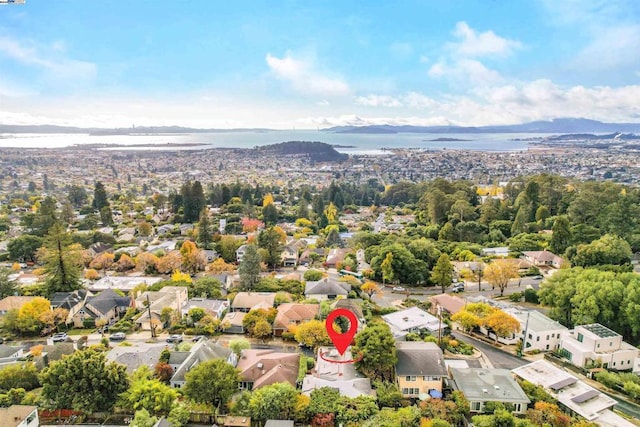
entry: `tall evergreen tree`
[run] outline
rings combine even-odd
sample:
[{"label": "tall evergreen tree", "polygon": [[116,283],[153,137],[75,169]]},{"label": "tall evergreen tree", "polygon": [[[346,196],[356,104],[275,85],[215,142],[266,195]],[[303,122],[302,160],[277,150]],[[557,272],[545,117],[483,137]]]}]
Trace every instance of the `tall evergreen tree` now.
[{"label": "tall evergreen tree", "polygon": [[443,294],[447,286],[452,283],[453,275],[453,265],[451,264],[449,256],[445,253],[440,255],[432,272],[431,278],[433,282],[441,287]]},{"label": "tall evergreen tree", "polygon": [[213,242],[212,227],[206,209],[203,209],[200,213],[199,220],[197,226],[197,242],[201,248],[206,249],[211,249]]},{"label": "tall evergreen tree", "polygon": [[245,291],[251,291],[259,280],[261,267],[260,265],[261,261],[261,257],[255,244],[249,244],[242,259],[239,264],[238,271],[241,283],[241,288]]},{"label": "tall evergreen tree", "polygon": [[259,247],[265,250],[266,254],[264,261],[271,267],[274,268],[280,264],[283,247],[280,241],[281,237],[280,233],[273,227],[264,230],[259,234],[258,239]]},{"label": "tall evergreen tree", "polygon": [[66,232],[60,224],[56,223],[50,230],[48,235],[45,237],[44,246],[46,248],[45,265],[46,280],[45,284],[48,296],[56,292],[64,292],[76,290],[81,288],[80,278],[81,272],[81,263],[79,251],[71,248],[72,242],[70,234]]},{"label": "tall evergreen tree", "polygon": [[550,250],[557,255],[562,255],[571,244],[572,236],[570,229],[570,224],[568,218],[565,216],[560,216],[556,218],[552,227],[552,237],[550,243]]},{"label": "tall evergreen tree", "polygon": [[47,196],[40,204],[37,212],[33,218],[33,221],[31,227],[31,233],[38,236],[45,236],[49,230],[57,221],[56,204],[56,200],[50,196]]},{"label": "tall evergreen tree", "polygon": [[109,203],[105,187],[100,181],[96,181],[94,188],[94,198],[92,203],[92,207],[96,210],[100,211],[104,207],[109,206]]}]

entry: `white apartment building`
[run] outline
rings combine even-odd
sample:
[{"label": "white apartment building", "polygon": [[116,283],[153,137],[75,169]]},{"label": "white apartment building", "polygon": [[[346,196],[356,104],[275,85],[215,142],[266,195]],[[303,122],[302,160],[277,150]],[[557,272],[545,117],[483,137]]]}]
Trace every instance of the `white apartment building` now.
[{"label": "white apartment building", "polygon": [[606,369],[615,370],[634,370],[636,360],[640,355],[640,350],[630,344],[623,341],[621,335],[600,324],[589,324],[574,327],[576,329],[562,333],[559,351],[561,355],[575,365],[582,367],[600,366]]},{"label": "white apartment building", "polygon": [[523,340],[524,346],[523,351],[527,352],[535,350],[543,351],[556,351],[559,347],[562,333],[566,333],[569,330],[564,326],[541,313],[535,310],[526,310],[519,307],[502,309],[504,311],[517,319],[521,325],[520,332],[517,337]]}]

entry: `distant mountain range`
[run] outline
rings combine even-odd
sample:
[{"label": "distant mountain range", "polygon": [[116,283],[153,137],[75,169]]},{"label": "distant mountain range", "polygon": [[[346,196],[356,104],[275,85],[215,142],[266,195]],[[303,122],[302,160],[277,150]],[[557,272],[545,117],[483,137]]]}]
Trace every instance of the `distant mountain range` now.
[{"label": "distant mountain range", "polygon": [[604,132],[608,133],[621,132],[629,133],[640,132],[640,123],[607,123],[581,118],[561,118],[548,121],[536,121],[524,124],[469,127],[455,126],[416,126],[406,125],[402,126],[384,125],[356,126],[341,126],[324,129],[325,132],[338,133],[383,134],[412,133],[441,134],[502,133],[592,133],[598,133]]},{"label": "distant mountain range", "polygon": [[[321,131],[331,133],[374,134],[422,133],[430,134],[514,133],[614,133],[618,132],[629,133],[640,133],[640,123],[608,123],[582,118],[560,118],[549,121],[536,121],[524,124],[469,127],[455,126],[370,125],[366,126],[339,126],[325,129]],[[0,125],[0,133],[11,134],[31,133],[48,134],[57,133],[105,135],[156,134],[213,133],[246,132],[276,132],[275,130],[262,128],[217,129],[203,129],[174,126],[162,126],[108,129],[109,128],[86,128],[50,125]]]}]

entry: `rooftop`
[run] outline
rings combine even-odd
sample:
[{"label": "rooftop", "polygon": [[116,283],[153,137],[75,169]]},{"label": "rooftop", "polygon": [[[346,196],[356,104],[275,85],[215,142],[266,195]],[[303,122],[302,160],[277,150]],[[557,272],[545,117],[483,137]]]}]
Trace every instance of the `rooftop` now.
[{"label": "rooftop", "polygon": [[594,324],[581,325],[580,327],[590,332],[600,338],[617,337],[621,335],[604,326],[600,324],[596,323]]},{"label": "rooftop", "polygon": [[396,364],[396,372],[398,376],[414,375],[421,376],[447,376],[447,371],[445,365],[442,351],[435,343],[429,342],[415,341],[417,342],[398,342],[396,346],[398,360]]},{"label": "rooftop", "polygon": [[511,372],[505,369],[467,368],[451,368],[452,377],[458,389],[462,391],[469,401],[494,401],[516,403],[525,402],[530,403],[529,399],[517,383],[513,378]]}]

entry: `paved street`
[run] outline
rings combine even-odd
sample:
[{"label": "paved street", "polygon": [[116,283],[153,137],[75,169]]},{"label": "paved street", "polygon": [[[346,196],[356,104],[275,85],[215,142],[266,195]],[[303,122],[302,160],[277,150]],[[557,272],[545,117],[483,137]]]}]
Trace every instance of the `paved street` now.
[{"label": "paved street", "polygon": [[495,347],[480,340],[478,340],[454,331],[454,334],[458,340],[472,345],[485,354],[487,358],[495,368],[508,369],[510,370],[529,363],[529,361],[517,357],[505,351]]}]

